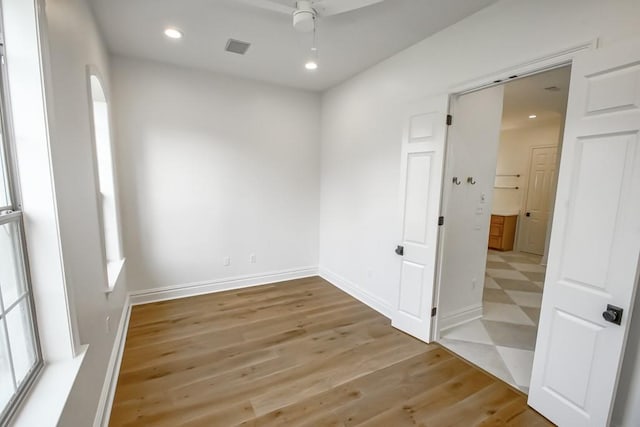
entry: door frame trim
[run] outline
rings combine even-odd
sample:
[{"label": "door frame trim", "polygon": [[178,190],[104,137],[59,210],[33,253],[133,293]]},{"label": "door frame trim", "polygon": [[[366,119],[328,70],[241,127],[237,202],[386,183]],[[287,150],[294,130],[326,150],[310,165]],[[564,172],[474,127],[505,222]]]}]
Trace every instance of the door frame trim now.
[{"label": "door frame trim", "polygon": [[[589,50],[596,50],[599,46],[599,39],[595,38],[560,50],[554,51],[542,56],[534,57],[529,60],[485,74],[473,79],[450,86],[446,91],[449,95],[449,110],[447,114],[451,114],[454,98],[459,96],[533,75],[572,64],[576,55]],[[440,307],[440,300],[442,281],[442,271],[444,251],[445,230],[443,226],[438,231],[435,269],[435,280],[433,288],[433,299],[435,307]],[[445,203],[448,199],[451,191],[446,185],[445,179],[449,168],[447,160],[450,133],[447,132],[444,149],[443,184],[440,197],[441,215],[445,215],[444,211],[446,207]],[[432,317],[431,341],[436,342],[441,339],[440,328],[442,311],[438,308],[436,316]]]}]

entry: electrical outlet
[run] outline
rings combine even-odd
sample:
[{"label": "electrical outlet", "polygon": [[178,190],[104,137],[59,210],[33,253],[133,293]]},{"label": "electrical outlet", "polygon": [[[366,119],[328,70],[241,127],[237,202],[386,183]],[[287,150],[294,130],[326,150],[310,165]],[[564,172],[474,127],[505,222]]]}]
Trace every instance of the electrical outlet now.
[{"label": "electrical outlet", "polygon": [[230,266],[231,262],[230,258],[231,257],[227,256],[223,258],[223,265],[226,266]]},{"label": "electrical outlet", "polygon": [[105,320],[105,329],[107,334],[109,334],[111,332],[110,323],[110,316],[107,316]]},{"label": "electrical outlet", "polygon": [[256,255],[254,254],[250,254],[249,261],[249,262],[253,264],[256,263]]}]

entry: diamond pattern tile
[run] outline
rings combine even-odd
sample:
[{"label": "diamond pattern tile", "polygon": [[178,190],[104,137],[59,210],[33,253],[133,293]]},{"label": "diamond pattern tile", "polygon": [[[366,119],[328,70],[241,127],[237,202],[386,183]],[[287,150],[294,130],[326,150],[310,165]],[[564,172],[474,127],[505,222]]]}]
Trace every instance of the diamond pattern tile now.
[{"label": "diamond pattern tile", "polygon": [[442,338],[440,343],[481,368],[491,373],[528,394],[542,295],[545,266],[540,265],[541,257],[530,254],[514,252],[504,253],[490,250],[488,254],[483,299],[483,318],[442,331]]}]

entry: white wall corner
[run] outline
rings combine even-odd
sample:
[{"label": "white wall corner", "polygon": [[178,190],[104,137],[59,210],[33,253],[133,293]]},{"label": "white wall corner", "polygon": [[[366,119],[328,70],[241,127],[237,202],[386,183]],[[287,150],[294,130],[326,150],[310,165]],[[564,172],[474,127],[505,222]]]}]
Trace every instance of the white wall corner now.
[{"label": "white wall corner", "polygon": [[330,283],[381,314],[390,319],[392,318],[393,308],[389,303],[371,294],[356,284],[324,267],[319,267],[318,272],[319,276]]}]

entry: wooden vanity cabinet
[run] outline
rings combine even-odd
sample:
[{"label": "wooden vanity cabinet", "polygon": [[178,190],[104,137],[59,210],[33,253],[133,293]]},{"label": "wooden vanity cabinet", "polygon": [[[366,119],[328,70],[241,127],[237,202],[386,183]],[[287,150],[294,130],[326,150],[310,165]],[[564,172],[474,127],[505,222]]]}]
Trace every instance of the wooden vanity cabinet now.
[{"label": "wooden vanity cabinet", "polygon": [[518,216],[514,215],[505,216],[492,214],[491,218],[488,248],[503,251],[509,251],[513,250]]}]

